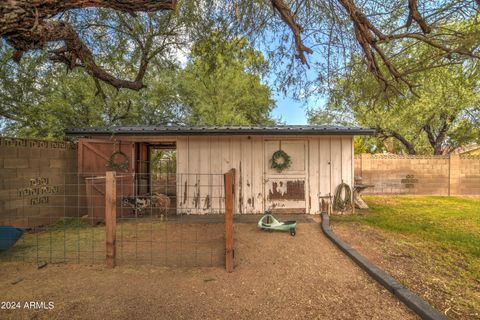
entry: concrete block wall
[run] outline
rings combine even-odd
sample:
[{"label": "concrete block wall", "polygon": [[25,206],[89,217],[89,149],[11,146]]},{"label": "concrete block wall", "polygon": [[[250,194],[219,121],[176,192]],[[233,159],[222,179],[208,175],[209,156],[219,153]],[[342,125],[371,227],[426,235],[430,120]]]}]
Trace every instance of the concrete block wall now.
[{"label": "concrete block wall", "polygon": [[466,156],[459,158],[460,164],[458,172],[458,193],[466,195],[480,195],[480,156]]},{"label": "concrete block wall", "polygon": [[62,141],[49,141],[0,137],[0,225],[10,225],[25,228],[31,228],[54,223],[64,216],[74,216],[78,214],[79,193],[84,191],[79,187],[77,172],[77,153],[75,144]]},{"label": "concrete block wall", "polygon": [[393,194],[416,195],[480,195],[480,157],[452,155],[442,156],[415,156],[405,155],[363,154],[355,157],[355,177],[362,177],[362,183],[375,185],[365,191],[364,194]]}]

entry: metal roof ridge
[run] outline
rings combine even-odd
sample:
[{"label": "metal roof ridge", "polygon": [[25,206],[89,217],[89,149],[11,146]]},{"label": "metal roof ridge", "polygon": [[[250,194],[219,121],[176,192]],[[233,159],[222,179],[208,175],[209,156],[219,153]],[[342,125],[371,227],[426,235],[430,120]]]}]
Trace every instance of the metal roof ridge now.
[{"label": "metal roof ridge", "polygon": [[91,128],[70,128],[65,130],[66,135],[75,136],[102,135],[116,135],[129,134],[133,135],[138,134],[153,134],[166,135],[170,134],[179,135],[227,135],[231,134],[236,135],[242,134],[259,135],[263,134],[268,135],[298,135],[302,134],[313,135],[326,135],[330,134],[343,135],[372,135],[375,131],[369,128],[364,128],[356,126],[345,126],[327,124],[323,125],[286,125],[264,126],[253,125],[247,126],[230,125],[220,126],[188,126],[184,125],[142,126],[138,125],[126,126],[95,127]]}]

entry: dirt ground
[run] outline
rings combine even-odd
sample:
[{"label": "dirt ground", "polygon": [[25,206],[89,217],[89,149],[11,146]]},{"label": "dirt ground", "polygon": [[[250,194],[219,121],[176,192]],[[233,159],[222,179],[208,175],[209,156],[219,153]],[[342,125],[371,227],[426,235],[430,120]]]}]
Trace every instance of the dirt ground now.
[{"label": "dirt ground", "polygon": [[[234,272],[228,275],[223,268],[167,268],[148,265],[138,266],[121,266],[111,270],[99,265],[88,266],[80,265],[49,264],[39,270],[33,265],[17,263],[2,263],[0,267],[0,301],[21,301],[22,308],[15,310],[0,310],[1,319],[194,319],[412,319],[417,318],[403,304],[375,282],[329,242],[323,235],[317,223],[303,223],[298,226],[295,238],[286,233],[270,233],[258,231],[254,224],[236,223],[235,228],[236,267]],[[49,310],[35,310],[23,309],[24,303],[30,301],[54,302],[54,308]]]},{"label": "dirt ground", "polygon": [[[168,267],[203,267],[222,266],[224,262],[224,227],[223,220],[216,219],[209,223],[205,218],[196,220],[183,218],[166,222],[158,219],[144,218],[142,219],[122,220],[117,223],[117,264],[124,265],[149,264]],[[78,227],[57,228],[48,226],[34,232],[30,231],[24,234],[14,247],[5,252],[0,252],[0,262],[22,261],[36,263],[46,262],[51,263],[98,264],[104,263],[105,253],[105,225],[90,226],[89,224]]]},{"label": "dirt ground", "polygon": [[[431,244],[428,248],[422,243],[414,243],[406,236],[386,232],[356,223],[333,223],[332,228],[335,233],[363,255],[389,273],[415,293],[423,298],[451,319],[480,319],[480,312],[472,302],[472,300],[480,301],[480,282],[477,281],[477,287],[472,289],[464,282],[465,278],[461,276],[464,269],[461,255],[451,250]],[[451,267],[453,261],[455,268]]]}]

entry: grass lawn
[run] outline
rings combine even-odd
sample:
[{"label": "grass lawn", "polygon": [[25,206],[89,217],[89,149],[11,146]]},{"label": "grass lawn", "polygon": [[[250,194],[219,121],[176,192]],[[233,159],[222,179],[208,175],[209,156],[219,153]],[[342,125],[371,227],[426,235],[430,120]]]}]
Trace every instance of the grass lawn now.
[{"label": "grass lawn", "polygon": [[[468,197],[412,196],[365,196],[364,199],[371,208],[357,215],[332,217],[333,226],[338,228],[341,236],[347,237],[347,242],[355,242],[356,246],[362,253],[367,252],[371,255],[383,255],[383,267],[406,284],[417,288],[421,291],[432,289],[432,299],[439,309],[444,308],[452,311],[447,315],[454,318],[475,318],[480,315],[480,198]],[[360,239],[353,239],[364,233],[364,240],[373,234],[377,235],[365,243]],[[437,300],[440,298],[453,300],[445,304]],[[423,285],[417,285],[418,280]],[[416,292],[422,295],[425,292]]]}]

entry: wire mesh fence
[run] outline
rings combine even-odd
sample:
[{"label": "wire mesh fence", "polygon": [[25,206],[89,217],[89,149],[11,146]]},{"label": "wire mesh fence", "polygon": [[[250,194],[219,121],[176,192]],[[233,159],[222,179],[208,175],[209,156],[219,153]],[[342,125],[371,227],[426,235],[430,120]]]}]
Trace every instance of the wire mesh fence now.
[{"label": "wire mesh fence", "polygon": [[[117,180],[117,194],[122,195],[119,208],[117,208],[117,263],[120,264],[131,261],[169,266],[210,266],[223,265],[225,245],[224,238],[224,220],[223,215],[213,215],[207,213],[222,213],[223,208],[219,205],[224,199],[223,175],[204,175],[209,179],[201,179],[199,174],[162,174],[156,173],[155,175],[147,174],[135,174],[135,180],[146,181],[148,188],[133,196],[129,195],[130,182],[121,179]],[[206,188],[212,192],[203,194],[183,192],[185,185],[177,185],[177,181],[187,181],[186,188]],[[204,204],[211,201],[208,211],[192,213],[200,204]],[[204,180],[208,184],[201,184]],[[216,184],[210,183],[215,180]]]},{"label": "wire mesh fence", "polygon": [[[177,174],[165,172],[155,172],[155,174],[117,174],[115,202],[116,212],[116,256],[117,264],[152,264],[164,266],[219,266],[224,264],[225,258],[224,215],[224,190],[223,175]],[[42,263],[59,263],[104,264],[106,254],[105,207],[106,180],[104,175],[73,173],[61,176],[10,181],[8,198],[0,215],[0,226],[8,226],[21,229],[24,233],[13,246],[7,250],[0,251],[0,261],[20,261]],[[12,230],[0,231],[0,243],[8,247],[17,235],[12,235]]]}]

